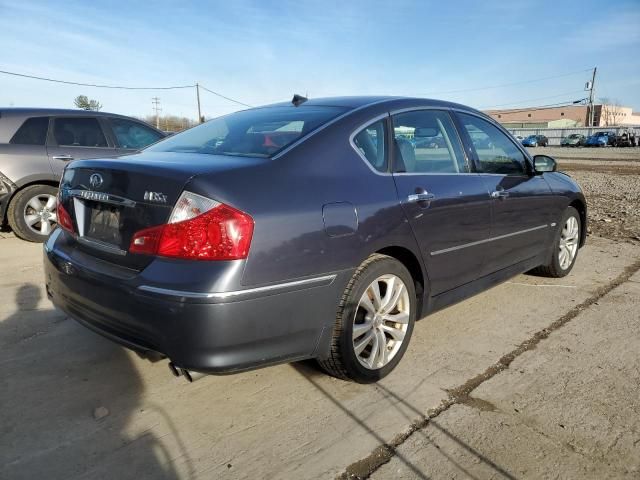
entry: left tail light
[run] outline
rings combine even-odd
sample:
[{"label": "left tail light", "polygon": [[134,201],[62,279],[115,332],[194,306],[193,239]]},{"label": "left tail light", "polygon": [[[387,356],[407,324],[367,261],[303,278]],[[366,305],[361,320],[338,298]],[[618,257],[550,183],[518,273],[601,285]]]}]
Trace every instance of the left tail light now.
[{"label": "left tail light", "polygon": [[58,199],[58,204],[56,208],[57,222],[59,226],[70,233],[75,234],[73,223],[71,217],[60,201]]},{"label": "left tail light", "polygon": [[228,260],[243,259],[248,256],[254,225],[252,217],[241,211],[211,199],[186,191],[179,197],[167,224],[146,228],[135,233],[130,244],[129,252],[177,258],[204,260]]}]

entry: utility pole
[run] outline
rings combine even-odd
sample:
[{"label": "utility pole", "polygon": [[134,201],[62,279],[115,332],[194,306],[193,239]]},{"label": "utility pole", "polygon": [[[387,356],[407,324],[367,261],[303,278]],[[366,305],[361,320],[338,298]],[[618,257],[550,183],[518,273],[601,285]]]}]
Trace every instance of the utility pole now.
[{"label": "utility pole", "polygon": [[159,119],[159,112],[162,110],[159,105],[160,105],[160,98],[156,97],[152,98],[153,109],[155,110],[156,124],[156,128],[160,130]]},{"label": "utility pole", "polygon": [[198,123],[203,123],[202,120],[201,111],[200,98],[199,87],[199,83],[196,83],[197,106],[198,108]]},{"label": "utility pole", "polygon": [[594,67],[592,77],[592,81],[590,82],[589,107],[589,126],[594,126],[594,90],[597,67]]}]

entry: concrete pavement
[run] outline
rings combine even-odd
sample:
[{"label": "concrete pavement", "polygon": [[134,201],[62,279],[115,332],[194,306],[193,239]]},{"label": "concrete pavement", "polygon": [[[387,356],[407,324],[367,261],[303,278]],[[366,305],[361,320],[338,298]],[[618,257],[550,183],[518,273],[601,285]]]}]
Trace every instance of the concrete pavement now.
[{"label": "concrete pavement", "polygon": [[[532,336],[599,294],[640,259],[640,248],[591,237],[571,276],[557,280],[524,275],[418,323],[406,355],[396,371],[378,385],[356,385],[324,376],[309,362],[274,367],[232,376],[207,377],[191,385],[170,376],[166,362],[150,363],[113,344],[52,310],[42,288],[41,247],[11,238],[0,239],[0,413],[0,478],[291,478],[329,478],[349,472],[379,446],[393,441],[450,398],[449,392],[477,377]],[[417,465],[425,469],[430,460],[419,455],[422,449],[408,450],[417,433],[434,426],[430,425],[407,436],[387,463],[374,472],[375,478],[394,478],[403,465]],[[493,397],[483,391],[476,405],[503,410],[511,399]],[[604,416],[612,415],[622,404],[632,405],[622,392],[619,404],[601,408]],[[463,409],[484,412],[476,406],[454,404],[441,418]],[[534,378],[527,387],[543,396],[547,385]],[[514,366],[481,384],[483,389],[513,370]],[[499,450],[505,446],[487,432],[484,438]],[[637,293],[631,293],[631,311],[640,304]],[[542,400],[531,407],[533,413],[547,409]],[[503,467],[508,474],[520,476],[510,465]],[[640,346],[637,336],[629,336],[630,345]],[[486,416],[481,421],[491,425],[494,417]],[[537,358],[539,348],[525,353]],[[595,370],[589,381],[598,382]]]}]

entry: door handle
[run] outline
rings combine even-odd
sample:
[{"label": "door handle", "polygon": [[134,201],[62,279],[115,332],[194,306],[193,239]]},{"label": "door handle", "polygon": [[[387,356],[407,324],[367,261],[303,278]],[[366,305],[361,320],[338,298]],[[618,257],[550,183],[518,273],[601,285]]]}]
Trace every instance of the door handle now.
[{"label": "door handle", "polygon": [[490,192],[490,197],[494,199],[496,199],[505,198],[509,196],[509,192],[504,190],[498,190]]},{"label": "door handle", "polygon": [[73,160],[73,157],[65,154],[66,155],[60,155],[51,157],[55,160],[57,160],[68,161]]},{"label": "door handle", "polygon": [[408,195],[407,200],[410,203],[433,200],[435,197],[435,195],[431,193],[425,192],[421,192],[423,193],[417,193]]}]

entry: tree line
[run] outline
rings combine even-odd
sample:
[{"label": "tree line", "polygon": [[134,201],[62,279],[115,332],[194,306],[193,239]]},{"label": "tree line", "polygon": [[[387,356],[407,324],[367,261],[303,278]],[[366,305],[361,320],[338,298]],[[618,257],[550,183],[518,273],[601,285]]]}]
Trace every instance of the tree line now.
[{"label": "tree line", "polygon": [[[155,115],[149,115],[145,117],[135,117],[155,126],[161,130],[168,132],[178,132],[194,126],[197,124],[196,120],[190,118],[173,115],[164,115],[156,117]],[[90,99],[85,95],[79,95],[74,100],[74,105],[80,109],[90,111],[100,111],[103,106],[100,102],[94,99]]]}]

